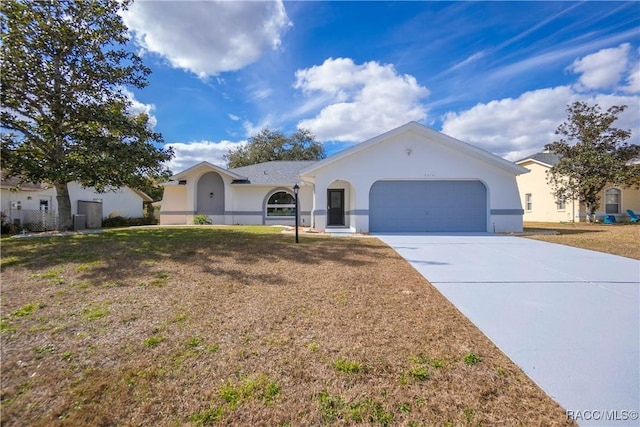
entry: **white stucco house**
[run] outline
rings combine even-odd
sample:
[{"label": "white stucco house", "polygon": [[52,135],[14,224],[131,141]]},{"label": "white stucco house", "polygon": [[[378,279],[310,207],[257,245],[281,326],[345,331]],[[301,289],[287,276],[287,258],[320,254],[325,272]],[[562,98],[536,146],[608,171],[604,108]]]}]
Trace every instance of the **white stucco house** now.
[{"label": "white stucco house", "polygon": [[[517,180],[522,205],[524,209],[523,221],[542,222],[574,222],[585,221],[587,212],[585,205],[574,199],[559,200],[554,196],[552,187],[548,180],[548,172],[560,159],[559,155],[548,152],[539,152],[526,157],[515,162],[515,163],[528,169],[530,173],[518,176]],[[613,216],[616,222],[622,222],[629,221],[628,209],[636,213],[640,212],[640,189],[631,187],[608,185],[599,193],[600,203],[595,213],[597,221],[603,221],[606,216]]]},{"label": "white stucco house", "polygon": [[[3,176],[0,182],[0,209],[9,221],[21,226],[29,226],[37,231],[56,229],[56,216],[58,209],[55,188],[43,184],[21,183],[14,179],[7,179]],[[77,215],[79,211],[79,206],[97,204],[101,213],[100,219],[111,216],[118,216],[136,218],[144,216],[144,202],[152,202],[151,198],[143,192],[126,187],[114,189],[100,194],[93,187],[85,188],[75,182],[67,184],[71,201],[72,215]]]},{"label": "white stucco house", "polygon": [[214,224],[294,224],[293,186],[299,184],[299,224],[322,231],[341,229],[362,233],[371,232],[522,232],[523,212],[516,182],[516,175],[527,173],[527,169],[481,149],[428,128],[416,122],[408,123],[320,161],[276,161],[228,170],[204,161],[176,174],[165,184],[160,213],[160,224],[192,224],[195,215],[204,214]]}]

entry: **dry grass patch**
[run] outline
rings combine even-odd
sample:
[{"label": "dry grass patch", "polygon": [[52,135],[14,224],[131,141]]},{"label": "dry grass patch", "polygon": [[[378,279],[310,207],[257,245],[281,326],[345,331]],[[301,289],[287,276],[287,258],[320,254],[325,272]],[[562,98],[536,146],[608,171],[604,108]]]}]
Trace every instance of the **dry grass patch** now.
[{"label": "dry grass patch", "polygon": [[98,235],[34,239],[2,239],[3,256],[12,259],[2,272],[2,424],[39,426],[72,425],[254,425],[277,426],[338,425],[571,425],[564,412],[459,312],[396,253],[376,239],[338,238],[302,236],[300,244],[270,228],[182,227],[111,231]]},{"label": "dry grass patch", "polygon": [[557,235],[541,234],[528,235],[528,238],[593,250],[640,260],[640,224],[613,224],[609,225],[589,223],[546,223],[528,222],[524,224],[525,232],[550,231],[557,232]]}]

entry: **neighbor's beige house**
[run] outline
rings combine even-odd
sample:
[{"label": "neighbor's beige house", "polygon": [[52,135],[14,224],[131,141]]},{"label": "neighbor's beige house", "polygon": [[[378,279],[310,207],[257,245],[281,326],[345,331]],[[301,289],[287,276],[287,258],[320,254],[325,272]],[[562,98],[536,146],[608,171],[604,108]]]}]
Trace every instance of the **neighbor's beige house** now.
[{"label": "neighbor's beige house", "polygon": [[[515,162],[531,172],[516,176],[522,206],[524,210],[523,220],[531,222],[577,222],[586,220],[586,208],[575,200],[558,200],[553,194],[552,188],[548,181],[548,172],[559,160],[559,155],[542,151]],[[617,222],[629,221],[628,208],[636,213],[640,213],[640,189],[630,188],[619,186],[607,186],[600,194],[600,204],[596,212],[596,219],[602,221],[605,215],[613,215]]]}]

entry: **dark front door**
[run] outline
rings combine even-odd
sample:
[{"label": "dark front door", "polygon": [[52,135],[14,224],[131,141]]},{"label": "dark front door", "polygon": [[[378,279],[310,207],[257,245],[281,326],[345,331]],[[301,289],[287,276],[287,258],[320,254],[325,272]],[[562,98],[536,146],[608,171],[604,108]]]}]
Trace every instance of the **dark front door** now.
[{"label": "dark front door", "polygon": [[345,226],[344,195],[344,189],[328,189],[327,197],[328,201],[328,205],[327,214],[328,218],[327,222],[327,226]]}]

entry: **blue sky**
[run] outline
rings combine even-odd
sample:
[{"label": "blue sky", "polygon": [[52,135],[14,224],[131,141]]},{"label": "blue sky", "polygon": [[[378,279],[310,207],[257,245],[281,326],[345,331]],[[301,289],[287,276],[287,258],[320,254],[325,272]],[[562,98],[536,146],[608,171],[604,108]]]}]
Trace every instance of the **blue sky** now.
[{"label": "blue sky", "polygon": [[300,127],[309,129],[331,154],[413,120],[513,161],[532,153],[555,139],[554,130],[566,117],[566,105],[578,100],[607,106],[624,104],[630,106],[616,125],[634,131],[633,141],[638,143],[640,108],[640,2],[481,2],[365,1],[341,2],[311,1],[136,1],[123,16],[132,36],[131,44],[152,70],[147,88],[131,92],[136,110],[148,112],[167,143],[177,151],[170,167],[175,173],[202,160],[224,166],[222,155],[266,127],[290,134]]}]

